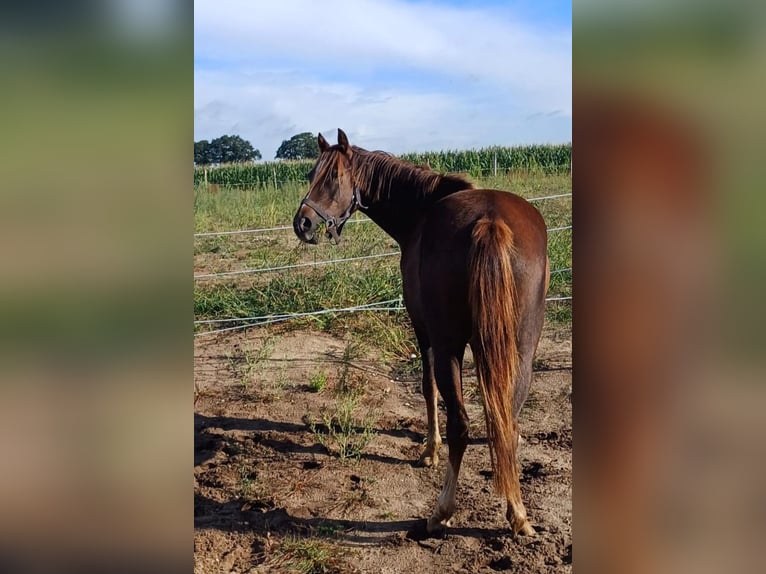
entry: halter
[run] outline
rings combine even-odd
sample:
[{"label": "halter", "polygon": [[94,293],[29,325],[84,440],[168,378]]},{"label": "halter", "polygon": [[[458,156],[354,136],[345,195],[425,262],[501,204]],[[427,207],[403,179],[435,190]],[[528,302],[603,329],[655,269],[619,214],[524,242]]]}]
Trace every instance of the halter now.
[{"label": "halter", "polygon": [[338,231],[358,208],[367,209],[367,206],[363,205],[360,196],[359,188],[355,186],[351,202],[345,211],[337,218],[327,215],[322,208],[307,196],[302,200],[300,206],[306,205],[312,209],[324,221],[328,235],[334,238],[336,244],[340,243],[340,238]]}]

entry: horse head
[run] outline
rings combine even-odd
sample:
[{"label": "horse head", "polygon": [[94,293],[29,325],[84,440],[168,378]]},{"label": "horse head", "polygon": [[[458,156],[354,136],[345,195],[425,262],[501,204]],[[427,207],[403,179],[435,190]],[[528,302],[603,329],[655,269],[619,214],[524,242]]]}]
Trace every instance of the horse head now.
[{"label": "horse head", "polygon": [[327,236],[338,243],[344,224],[362,206],[358,190],[353,184],[352,163],[353,151],[344,132],[338,128],[338,143],[331,146],[320,132],[318,139],[320,154],[309,175],[309,189],[293,219],[293,229],[300,240],[309,243],[317,243],[317,230],[322,221],[325,225]]}]

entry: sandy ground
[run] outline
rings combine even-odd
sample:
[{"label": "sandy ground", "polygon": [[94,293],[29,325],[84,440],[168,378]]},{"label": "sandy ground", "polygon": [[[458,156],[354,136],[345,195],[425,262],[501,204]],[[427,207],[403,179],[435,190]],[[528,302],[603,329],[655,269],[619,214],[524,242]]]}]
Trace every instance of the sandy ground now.
[{"label": "sandy ground", "polygon": [[[445,441],[437,468],[422,468],[415,465],[425,440],[426,426],[418,363],[390,368],[368,349],[350,360],[349,377],[365,388],[358,417],[369,415],[375,435],[358,458],[342,460],[322,445],[309,423],[320,420],[322,411],[338,404],[333,390],[343,368],[344,341],[323,333],[259,331],[195,339],[195,573],[293,572],[363,572],[376,573],[423,572],[571,572],[571,487],[572,471],[571,382],[571,333],[565,329],[546,328],[537,354],[536,369],[530,395],[521,416],[522,493],[536,536],[514,539],[509,533],[503,501],[491,489],[491,470],[482,414],[469,354],[464,367],[467,407],[471,423],[471,438],[461,470],[453,528],[436,538],[425,535],[425,520],[432,511],[444,477],[448,446]],[[320,392],[312,392],[307,383],[319,372],[327,374],[327,386]],[[443,430],[445,412],[439,411]]]}]

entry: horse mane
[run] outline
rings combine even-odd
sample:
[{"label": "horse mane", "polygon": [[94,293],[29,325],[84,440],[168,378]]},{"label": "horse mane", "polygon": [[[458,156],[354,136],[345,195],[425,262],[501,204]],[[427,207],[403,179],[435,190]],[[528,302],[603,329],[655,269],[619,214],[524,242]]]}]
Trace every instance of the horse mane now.
[{"label": "horse mane", "polygon": [[374,199],[382,199],[391,198],[393,193],[399,196],[410,196],[418,194],[422,196],[436,194],[443,196],[462,190],[475,188],[470,181],[461,175],[441,174],[425,166],[418,166],[400,159],[386,152],[365,150],[356,146],[352,146],[353,151],[352,160],[355,185],[364,190]]}]

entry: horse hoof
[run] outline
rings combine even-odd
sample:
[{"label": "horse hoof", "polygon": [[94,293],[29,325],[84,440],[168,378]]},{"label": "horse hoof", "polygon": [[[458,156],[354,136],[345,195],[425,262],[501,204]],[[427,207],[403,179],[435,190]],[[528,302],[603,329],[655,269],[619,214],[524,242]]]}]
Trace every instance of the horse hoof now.
[{"label": "horse hoof", "polygon": [[434,454],[435,455],[430,455],[424,453],[417,462],[417,466],[424,467],[433,467],[437,465],[439,460],[438,455]]},{"label": "horse hoof", "polygon": [[532,536],[536,534],[536,532],[529,522],[526,519],[522,524],[518,526],[514,525],[514,536]]},{"label": "horse hoof", "polygon": [[453,519],[452,518],[445,520],[437,518],[439,517],[432,516],[427,523],[426,529],[429,534],[436,534],[444,532],[448,528],[452,527],[453,523]]}]

